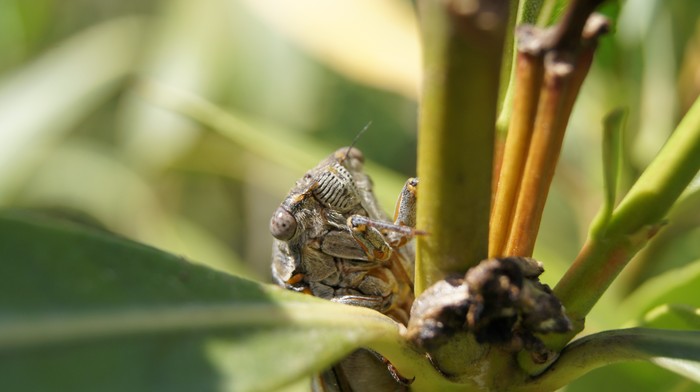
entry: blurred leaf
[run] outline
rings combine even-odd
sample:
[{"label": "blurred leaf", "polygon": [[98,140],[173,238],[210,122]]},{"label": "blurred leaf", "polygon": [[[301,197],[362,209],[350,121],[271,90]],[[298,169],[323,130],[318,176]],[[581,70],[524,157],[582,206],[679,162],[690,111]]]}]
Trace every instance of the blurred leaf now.
[{"label": "blurred leaf", "polygon": [[2,131],[0,135],[0,202],[6,202],[14,188],[24,177],[27,171],[42,157],[42,153],[60,140],[61,136],[73,127],[89,113],[115,93],[131,69],[140,44],[139,40],[143,21],[139,18],[132,17],[113,20],[97,25],[65,41],[61,45],[42,55],[33,62],[0,82],[0,118],[2,122]]},{"label": "blurred leaf", "polygon": [[[561,277],[575,257],[578,249],[581,245],[580,234],[576,222],[576,206],[572,202],[569,196],[570,189],[564,186],[553,186],[549,193],[542,219],[541,229],[537,239],[537,244],[535,248],[534,257],[544,263],[545,271],[541,279],[550,285],[554,285]],[[558,180],[563,181],[562,175]]]},{"label": "blurred leaf", "polygon": [[618,308],[622,310],[615,316],[633,318],[637,320],[641,319],[645,314],[655,307],[666,304],[685,304],[700,307],[700,260],[688,265],[688,266],[672,270],[649,280],[643,284],[628,297],[624,301]]},{"label": "blurred leaf", "polygon": [[668,222],[635,257],[621,277],[627,292],[636,288],[647,279],[661,274],[674,268],[679,268],[684,266],[700,257],[700,249],[697,245],[700,234],[700,195],[696,178],[689,186],[681,197],[673,206],[666,218]]},{"label": "blurred leaf", "polygon": [[330,2],[319,0],[307,0],[291,2],[276,0],[253,0],[244,2],[264,20],[284,33],[320,61],[353,80],[376,87],[393,91],[413,99],[417,99],[417,89],[420,78],[420,54],[418,33],[414,13],[406,1],[343,0]]},{"label": "blurred leaf", "polygon": [[28,181],[20,195],[24,205],[56,207],[78,210],[95,218],[111,230],[123,235],[205,262],[217,270],[251,276],[239,260],[229,249],[199,227],[183,218],[169,214],[153,189],[144,178],[103,145],[95,143],[79,142],[65,142],[47,155]]},{"label": "blurred leaf", "polygon": [[340,305],[219,273],[149,247],[69,223],[42,218],[14,211],[0,213],[0,276],[8,277],[0,287],[0,376],[4,388],[15,391],[44,390],[229,390],[233,391],[274,390],[322,368],[358,347],[373,340],[397,340],[397,325],[386,317],[368,309]]},{"label": "blurred leaf", "polygon": [[592,371],[563,388],[560,392],[566,392],[615,391],[656,392],[662,391],[685,392],[700,392],[700,386],[684,377],[648,362],[634,361],[636,362],[623,362],[599,368]]},{"label": "blurred leaf", "polygon": [[[206,96],[218,95],[224,87],[221,83],[223,73],[229,72],[221,55],[222,49],[230,39],[227,34],[228,9],[226,0],[205,0],[194,2],[185,0],[162,1],[160,13],[148,27],[144,56],[138,68],[138,75]],[[199,137],[200,127],[179,115],[151,105],[133,94],[125,94],[119,113],[120,141],[132,160],[151,169],[157,169],[169,163],[188,149]]]},{"label": "blurred leaf", "polygon": [[637,165],[642,167],[653,158],[673,130],[678,118],[678,97],[676,89],[677,68],[673,48],[669,43],[674,41],[674,20],[670,8],[661,0],[629,0],[621,10],[616,37],[621,48],[630,50],[635,49],[640,57],[636,65],[640,73],[639,80],[634,81],[639,91],[634,99],[638,109],[638,122],[634,127],[635,137],[631,139],[631,157]]},{"label": "blurred leaf", "polygon": [[664,328],[700,330],[700,308],[684,305],[668,304],[659,306],[651,310],[644,316],[643,323],[644,327]]},{"label": "blurred leaf", "polygon": [[687,111],[700,93],[700,23],[696,23],[694,32],[690,37],[686,45],[679,72],[677,85],[682,107],[682,112]]},{"label": "blurred leaf", "polygon": [[[231,249],[224,243],[216,238],[199,226],[182,217],[176,216],[172,219],[176,229],[182,250],[187,256],[193,258],[192,262],[205,265],[216,270],[241,277],[251,279],[259,277],[246,266],[239,256],[233,253]],[[176,249],[174,243],[172,249]]]},{"label": "blurred leaf", "polygon": [[[681,375],[700,384],[700,363],[697,359],[693,361],[675,358],[658,357],[652,360],[652,362],[659,366]],[[696,344],[686,348],[686,350],[700,350],[700,345]]]},{"label": "blurred leaf", "polygon": [[[239,114],[232,114],[197,96],[172,87],[153,82],[145,82],[140,85],[140,91],[146,98],[163,107],[185,115],[219,133],[251,152],[279,165],[296,171],[300,176],[338,148],[324,145],[318,141],[278,129],[259,121],[254,121]],[[375,193],[383,206],[393,206],[405,180],[397,173],[366,160],[365,164],[366,170],[373,180]],[[262,180],[258,177],[254,181]]]},{"label": "blurred leaf", "polygon": [[566,8],[570,1],[571,0],[543,0],[537,21],[537,24],[541,26],[548,26],[553,24],[557,22],[559,18]]},{"label": "blurred leaf", "polygon": [[20,194],[22,202],[34,206],[59,206],[80,210],[94,217],[112,230],[127,236],[162,246],[165,238],[172,234],[163,223],[164,216],[156,197],[146,180],[116,157],[112,150],[101,144],[82,141],[73,142],[65,141],[47,154],[28,179]]}]

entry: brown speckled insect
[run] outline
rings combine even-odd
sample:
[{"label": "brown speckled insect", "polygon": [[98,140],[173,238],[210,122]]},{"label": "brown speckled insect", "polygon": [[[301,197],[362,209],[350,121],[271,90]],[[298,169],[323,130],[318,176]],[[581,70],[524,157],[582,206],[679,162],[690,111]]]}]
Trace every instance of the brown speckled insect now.
[{"label": "brown speckled insect", "polygon": [[297,183],[271,218],[270,229],[274,237],[272,271],[275,282],[289,289],[304,292],[333,301],[375,309],[405,324],[413,300],[412,279],[414,256],[412,246],[405,246],[415,233],[415,202],[417,179],[408,179],[397,204],[396,220],[392,224],[379,207],[373,192],[370,178],[362,171],[363,154],[355,148],[341,148],[308,172]]},{"label": "brown speckled insect", "polygon": [[[406,326],[414,297],[413,288],[414,250],[410,240],[415,234],[415,211],[417,179],[408,179],[396,205],[395,218],[392,223],[379,206],[373,193],[371,180],[363,171],[363,154],[355,148],[346,147],[337,150],[298,180],[278,209],[274,212],[269,228],[274,237],[272,269],[273,278],[280,285],[288,289],[306,293],[336,302],[376,309]],[[372,389],[362,389],[370,385],[360,384],[355,374],[346,378],[338,374],[352,360],[352,356],[319,377],[324,385],[321,390],[379,390],[375,380],[370,380]],[[352,355],[361,356],[368,351],[360,350]],[[401,379],[393,373],[394,379]],[[335,381],[338,385],[329,387]],[[389,374],[384,367],[383,373]],[[359,362],[368,362],[366,358]]]}]

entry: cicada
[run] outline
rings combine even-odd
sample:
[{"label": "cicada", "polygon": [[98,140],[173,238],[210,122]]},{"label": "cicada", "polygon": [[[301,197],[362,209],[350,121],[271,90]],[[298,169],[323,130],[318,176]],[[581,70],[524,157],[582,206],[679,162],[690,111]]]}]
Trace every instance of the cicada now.
[{"label": "cicada", "polygon": [[[336,302],[375,309],[406,326],[414,296],[413,290],[414,250],[410,241],[417,233],[415,229],[415,207],[418,181],[410,178],[404,186],[397,203],[393,221],[382,211],[373,192],[371,178],[363,172],[364,157],[357,148],[345,147],[336,151],[299,179],[273,215],[270,224],[270,230],[275,239],[273,246],[272,274],[276,283],[288,289],[309,294]],[[381,384],[386,383],[390,390],[400,390],[405,387],[393,380],[401,380],[397,374],[387,371],[386,360],[366,350],[359,350],[314,380],[314,387],[319,390],[359,391],[364,390],[383,390]]]}]

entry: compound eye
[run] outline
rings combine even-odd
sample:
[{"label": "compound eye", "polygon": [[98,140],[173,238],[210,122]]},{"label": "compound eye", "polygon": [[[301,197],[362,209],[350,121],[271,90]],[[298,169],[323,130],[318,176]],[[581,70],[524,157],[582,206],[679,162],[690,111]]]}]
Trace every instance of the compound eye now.
[{"label": "compound eye", "polygon": [[280,206],[273,215],[270,222],[270,232],[276,239],[284,241],[291,239],[296,232],[297,226],[296,220],[292,214]]}]

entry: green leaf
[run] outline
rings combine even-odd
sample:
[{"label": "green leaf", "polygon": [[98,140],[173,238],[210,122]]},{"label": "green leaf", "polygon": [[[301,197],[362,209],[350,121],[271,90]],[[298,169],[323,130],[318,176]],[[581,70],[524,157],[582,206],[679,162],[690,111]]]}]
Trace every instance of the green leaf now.
[{"label": "green leaf", "polygon": [[[139,85],[140,93],[157,105],[188,117],[198,122],[264,159],[295,171],[300,175],[314,166],[339,146],[328,146],[307,137],[289,132],[249,118],[241,114],[227,111],[189,92],[156,82],[144,82]],[[366,160],[365,165],[367,171],[371,176],[375,185],[374,191],[383,206],[393,206],[406,179],[396,172]]]},{"label": "green leaf", "polygon": [[548,26],[556,23],[570,2],[570,0],[544,0],[540,6],[540,11],[538,17],[537,24],[541,26]]},{"label": "green leaf", "polygon": [[644,316],[643,323],[645,327],[700,330],[700,308],[685,305],[671,304],[666,305],[662,305],[651,310]]},{"label": "green leaf", "polygon": [[320,370],[355,349],[372,342],[398,353],[398,326],[388,318],[372,310],[337,304],[220,273],[153,248],[74,224],[16,211],[0,212],[0,276],[5,278],[0,286],[0,377],[6,390],[116,390],[230,390],[241,391],[278,389]]},{"label": "green leaf", "polygon": [[652,309],[665,304],[684,304],[696,306],[700,306],[700,260],[699,260],[685,267],[672,270],[649,280],[643,284],[629,296],[625,300],[619,307],[624,310],[620,316],[637,319],[641,319]]},{"label": "green leaf", "polygon": [[684,331],[636,328],[632,329],[613,330],[590,335],[577,340],[567,346],[553,366],[539,377],[532,385],[537,387],[554,389],[563,386],[586,373],[596,368],[620,362],[642,360],[648,361],[685,376],[700,383],[700,331]]},{"label": "green leaf", "polygon": [[696,213],[700,208],[700,190],[695,182],[691,182],[690,186],[673,206],[666,218],[668,223],[635,257],[634,261],[621,277],[625,280],[624,285],[631,291],[648,279],[666,272],[672,269],[685,266],[691,262],[700,258],[700,249],[697,245],[700,235],[700,215]]},{"label": "green leaf", "polygon": [[527,24],[535,24],[543,4],[543,0],[520,0],[511,2],[511,8],[509,12],[509,22],[505,40],[503,59],[501,70],[501,75],[499,97],[499,110],[496,127],[497,131],[504,136],[507,132],[512,114],[515,84],[515,69],[517,53],[517,40],[514,35],[515,27]]},{"label": "green leaf", "polygon": [[588,392],[597,390],[614,391],[657,392],[661,391],[698,392],[700,386],[684,377],[648,362],[636,361],[615,364],[599,368],[588,373],[584,376],[567,385],[565,389],[566,392]]},{"label": "green leaf", "polygon": [[[231,75],[231,66],[226,61],[226,54],[231,51],[232,15],[235,11],[224,1],[201,1],[173,0],[159,6],[158,22],[149,25],[148,38],[148,50],[144,51],[136,73],[141,77],[175,86],[209,97],[219,97],[227,86],[223,81]],[[195,145],[202,130],[198,124],[194,124],[176,113],[169,113],[151,105],[134,94],[123,94],[118,112],[119,142],[129,158],[153,171],[161,170]],[[152,147],[158,145],[157,150]]]}]

